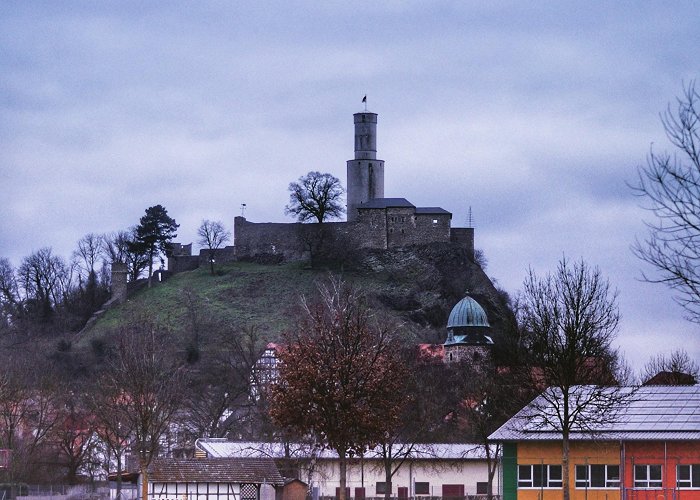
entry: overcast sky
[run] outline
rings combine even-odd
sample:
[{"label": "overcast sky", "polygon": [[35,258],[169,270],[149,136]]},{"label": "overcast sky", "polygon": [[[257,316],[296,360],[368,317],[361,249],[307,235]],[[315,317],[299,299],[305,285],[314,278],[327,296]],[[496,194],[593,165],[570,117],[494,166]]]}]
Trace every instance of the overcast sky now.
[{"label": "overcast sky", "polygon": [[666,287],[639,282],[644,265],[629,252],[635,236],[644,237],[643,212],[627,186],[650,149],[669,149],[658,115],[700,72],[700,7],[697,2],[478,2],[373,2],[109,1],[93,2],[5,0],[0,4],[0,254],[18,266],[22,258],[45,246],[68,259],[79,238],[90,232],[110,232],[134,226],[147,207],[161,203],[180,224],[178,242],[193,242],[201,219],[223,220],[230,229],[242,203],[247,204],[246,217],[253,222],[292,221],[283,214],[288,183],[311,170],[333,173],[345,183],[345,161],[353,157],[353,113],[362,110],[361,97],[368,95],[368,109],[379,114],[378,157],[385,160],[385,196],[406,198],[418,206],[440,206],[453,213],[453,226],[466,226],[469,206],[473,212],[477,246],[488,258],[487,273],[514,296],[530,267],[543,276],[564,256],[597,266],[618,290],[622,321],[618,343],[628,360],[638,367],[656,353],[683,348],[700,361],[700,327],[687,322]]}]

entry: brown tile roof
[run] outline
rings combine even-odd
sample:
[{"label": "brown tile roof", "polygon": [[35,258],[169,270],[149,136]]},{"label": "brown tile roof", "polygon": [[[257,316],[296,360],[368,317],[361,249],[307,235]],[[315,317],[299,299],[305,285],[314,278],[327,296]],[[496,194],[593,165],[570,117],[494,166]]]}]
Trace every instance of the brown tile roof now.
[{"label": "brown tile roof", "polygon": [[262,458],[219,458],[185,459],[161,458],[154,460],[149,468],[149,482],[204,482],[266,484],[283,485],[283,480],[273,460]]}]

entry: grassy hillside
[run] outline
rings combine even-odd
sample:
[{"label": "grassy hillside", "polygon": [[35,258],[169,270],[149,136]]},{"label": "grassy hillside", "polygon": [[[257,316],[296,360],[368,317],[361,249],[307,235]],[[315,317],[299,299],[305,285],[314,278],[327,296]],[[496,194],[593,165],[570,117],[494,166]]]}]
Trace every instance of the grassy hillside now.
[{"label": "grassy hillside", "polygon": [[[278,340],[282,332],[293,326],[302,295],[313,298],[316,281],[326,278],[329,271],[308,269],[303,263],[287,263],[275,265],[264,265],[246,262],[237,262],[220,266],[215,277],[205,268],[179,274],[149,289],[144,289],[131,296],[128,302],[107,312],[93,327],[82,335],[79,344],[84,346],[108,332],[126,319],[146,315],[157,320],[184,341],[195,328],[215,323],[233,331],[253,327],[258,329],[266,342]],[[485,306],[493,325],[497,326],[503,313],[499,298],[492,284],[477,265],[470,261],[462,250],[448,245],[434,246],[383,252],[367,252],[353,270],[337,271],[343,278],[366,291],[374,310],[395,319],[406,342],[442,342],[445,337],[445,324],[451,307],[468,291]]]}]

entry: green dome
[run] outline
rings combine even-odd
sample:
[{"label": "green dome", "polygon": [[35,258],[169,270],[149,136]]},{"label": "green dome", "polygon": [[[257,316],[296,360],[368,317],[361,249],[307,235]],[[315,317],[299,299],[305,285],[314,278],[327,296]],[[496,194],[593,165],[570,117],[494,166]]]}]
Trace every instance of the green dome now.
[{"label": "green dome", "polygon": [[485,311],[474,299],[467,295],[454,306],[449,316],[447,329],[466,327],[490,327]]}]

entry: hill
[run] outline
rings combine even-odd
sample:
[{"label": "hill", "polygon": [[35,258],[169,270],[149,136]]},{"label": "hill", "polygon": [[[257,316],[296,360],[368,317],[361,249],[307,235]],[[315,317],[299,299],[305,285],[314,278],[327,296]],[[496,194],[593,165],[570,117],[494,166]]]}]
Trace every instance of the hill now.
[{"label": "hill", "polygon": [[78,344],[83,346],[103,340],[115,326],[126,319],[145,314],[167,327],[184,348],[214,329],[236,331],[254,328],[263,343],[277,341],[285,330],[293,327],[301,297],[313,297],[316,281],[325,278],[330,271],[366,291],[373,310],[396,320],[406,343],[426,342],[441,343],[446,337],[445,327],[450,310],[468,291],[486,310],[496,339],[512,325],[512,316],[506,303],[507,297],[497,290],[478,264],[470,260],[464,248],[448,243],[435,243],[429,245],[398,248],[390,250],[363,250],[351,268],[331,271],[307,268],[303,263],[295,262],[267,265],[250,262],[234,262],[220,266],[215,277],[206,268],[180,273],[150,289],[143,289],[130,297],[127,303],[110,310],[78,339]]}]

